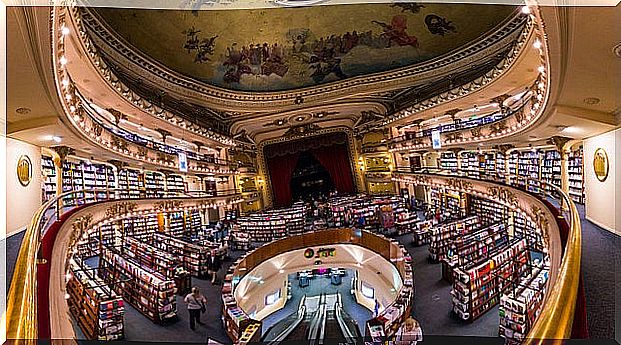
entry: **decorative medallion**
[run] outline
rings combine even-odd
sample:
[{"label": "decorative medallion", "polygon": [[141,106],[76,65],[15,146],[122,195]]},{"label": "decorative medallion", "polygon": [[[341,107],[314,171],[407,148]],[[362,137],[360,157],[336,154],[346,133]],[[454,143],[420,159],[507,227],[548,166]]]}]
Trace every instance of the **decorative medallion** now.
[{"label": "decorative medallion", "polygon": [[598,148],[595,152],[593,162],[593,166],[595,174],[597,178],[600,182],[604,182],[607,178],[609,173],[609,162],[608,157],[606,151],[602,148]]},{"label": "decorative medallion", "polygon": [[32,168],[32,164],[30,158],[26,155],[22,155],[19,159],[17,165],[17,173],[18,179],[21,185],[25,187],[28,186],[32,178],[33,173]]}]

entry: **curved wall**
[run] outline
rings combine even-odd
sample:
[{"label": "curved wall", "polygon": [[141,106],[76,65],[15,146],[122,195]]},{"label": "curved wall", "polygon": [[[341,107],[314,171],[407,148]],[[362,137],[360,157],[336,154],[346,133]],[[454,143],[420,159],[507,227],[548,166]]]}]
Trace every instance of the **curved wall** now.
[{"label": "curved wall", "polygon": [[[305,258],[304,253],[307,249],[298,249],[278,255],[258,265],[240,280],[235,290],[234,295],[240,307],[252,317],[260,320],[283,306],[287,295],[287,278],[289,274],[315,268],[346,268],[358,271],[360,280],[375,288],[377,298],[382,308],[393,302],[397,295],[397,291],[402,287],[403,282],[399,273],[395,266],[379,255],[368,249],[357,245],[344,244],[311,247],[315,253],[322,248],[334,249],[334,256]],[[272,306],[265,306],[265,296],[281,288],[281,300]],[[374,306],[374,301],[359,297],[359,303],[372,310]],[[320,260],[322,264],[316,265],[315,260]]]}]

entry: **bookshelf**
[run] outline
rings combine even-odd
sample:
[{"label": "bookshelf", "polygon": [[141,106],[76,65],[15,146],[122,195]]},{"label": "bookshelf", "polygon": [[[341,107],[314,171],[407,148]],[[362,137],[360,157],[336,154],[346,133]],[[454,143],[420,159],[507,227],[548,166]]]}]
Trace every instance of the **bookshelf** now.
[{"label": "bookshelf", "polygon": [[160,273],[144,267],[139,264],[132,259],[120,255],[120,253],[109,248],[103,248],[101,252],[99,264],[100,266],[100,275],[105,282],[109,284],[113,284],[113,288],[117,294],[121,295],[124,301],[130,304],[138,311],[156,323],[163,323],[177,320],[176,290],[174,281],[167,279]]},{"label": "bookshelf", "polygon": [[203,228],[202,219],[199,211],[198,210],[194,210],[192,211],[188,211],[188,219],[189,219],[187,223],[189,227],[189,232],[192,234],[198,234]]},{"label": "bookshelf", "polygon": [[188,227],[186,225],[186,219],[185,215],[183,211],[177,212],[167,212],[167,223],[166,232],[174,237],[185,237],[189,235]]},{"label": "bookshelf", "polygon": [[446,170],[457,171],[458,167],[458,164],[457,157],[454,152],[442,152],[440,155],[440,168]]},{"label": "bookshelf", "polygon": [[417,246],[421,246],[430,242],[431,229],[433,226],[433,220],[426,220],[424,221],[419,221],[416,225],[413,231],[413,236],[412,241],[413,245]]},{"label": "bookshelf", "polygon": [[131,259],[141,266],[157,272],[161,274],[168,279],[173,279],[176,274],[176,268],[180,265],[178,258],[167,252],[159,249],[149,244],[132,237],[125,237],[120,251],[123,256]]},{"label": "bookshelf", "polygon": [[42,156],[41,162],[42,176],[42,201],[45,202],[53,198],[57,195],[57,185],[58,177],[54,163],[52,157],[46,156]]},{"label": "bookshelf", "polygon": [[466,321],[473,321],[499,303],[500,296],[519,281],[529,267],[525,240],[521,239],[513,242],[504,249],[489,253],[490,258],[482,262],[454,269],[454,278],[451,292],[453,304],[453,310],[457,316]]},{"label": "bookshelf", "polygon": [[[543,153],[541,161],[541,172],[540,177],[542,181],[549,183],[556,186],[560,188],[561,186],[561,155],[559,151],[555,150],[548,150]],[[546,192],[551,193],[553,192],[553,188],[545,184],[544,188]]]},{"label": "bookshelf", "polygon": [[70,274],[66,275],[69,277],[66,287],[68,296],[69,297],[67,301],[70,312],[77,322],[84,335],[90,340],[97,340],[104,341],[119,340],[124,338],[124,301],[100,278],[94,272],[94,270],[86,269],[72,258],[69,263]]},{"label": "bookshelf", "polygon": [[[530,150],[528,151],[523,151],[519,153],[518,164],[518,176],[538,180],[540,179],[541,156],[538,150]],[[540,191],[540,187],[537,181],[528,180],[527,185],[527,190],[532,191],[536,193]]]},{"label": "bookshelf", "polygon": [[501,152],[496,152],[496,159],[495,164],[497,175],[497,176],[500,180],[504,180],[506,177],[506,173],[507,169],[505,155]]},{"label": "bookshelf", "polygon": [[522,180],[517,180],[518,172],[519,152],[517,151],[512,151],[507,158],[507,170],[509,174],[508,182],[512,185],[524,185]]},{"label": "bookshelf", "polygon": [[497,203],[484,198],[477,197],[471,195],[469,199],[469,214],[478,216],[480,220],[482,225],[486,226],[491,224],[503,222],[507,222],[509,218],[509,212],[508,208]]},{"label": "bookshelf", "polygon": [[475,152],[469,151],[465,151],[460,153],[460,169],[467,174],[468,177],[475,178],[480,178],[481,172],[485,172],[485,161],[483,156]]},{"label": "bookshelf", "polygon": [[451,255],[447,257],[447,263],[453,267],[462,267],[472,265],[488,258],[488,255],[496,250],[502,249],[507,246],[509,241],[506,224],[499,223],[477,230],[471,232],[464,235],[455,237],[451,249]]},{"label": "bookshelf", "polygon": [[145,197],[145,182],[142,174],[140,171],[126,168],[127,169],[121,169],[118,174],[118,178],[119,198],[126,199],[141,198]]},{"label": "bookshelf", "polygon": [[140,217],[129,218],[122,220],[123,231],[123,235],[128,236],[140,236],[149,234],[160,231],[160,224],[158,220],[158,216],[154,214],[150,215],[147,215]]},{"label": "bookshelf", "polygon": [[517,237],[525,239],[527,243],[529,249],[536,251],[542,252],[545,247],[544,240],[543,236],[537,228],[520,213],[516,212],[511,212],[511,216],[509,222],[510,226],[512,226],[512,231],[515,237]]},{"label": "bookshelf", "polygon": [[472,216],[460,220],[433,227],[430,234],[429,255],[430,259],[437,262],[447,259],[449,252],[453,246],[456,238],[467,234],[478,228],[480,224],[478,217]]},{"label": "bookshelf", "polygon": [[532,273],[524,277],[521,281],[519,286],[507,294],[502,296],[500,302],[499,314],[500,318],[499,335],[506,339],[507,344],[521,344],[533,326],[542,309],[544,299],[549,275],[549,266],[542,264],[534,267]]},{"label": "bookshelf", "polygon": [[86,232],[82,233],[82,238],[77,241],[77,256],[81,258],[87,258],[95,256],[99,254],[101,247],[106,246],[116,246],[120,244],[120,239],[122,238],[120,230],[120,223],[115,223],[111,224],[101,225],[94,231]]},{"label": "bookshelf", "polygon": [[166,189],[168,192],[179,193],[185,193],[186,187],[185,189],[184,179],[181,175],[173,174],[169,174],[167,175],[166,176]]},{"label": "bookshelf", "polygon": [[147,198],[159,198],[163,197],[166,189],[165,179],[165,175],[163,173],[152,171],[144,171],[144,181],[146,193],[145,193]]},{"label": "bookshelf", "polygon": [[583,149],[581,145],[578,149],[569,152],[568,157],[568,169],[569,195],[573,201],[578,203],[583,204],[585,199],[584,194],[583,160]]},{"label": "bookshelf", "polygon": [[139,237],[142,241],[162,251],[164,251],[176,257],[183,267],[193,276],[200,278],[206,277],[208,272],[208,260],[211,250],[217,249],[214,244],[213,247],[202,245],[198,245],[160,233],[155,232],[150,234]]},{"label": "bookshelf", "polygon": [[84,195],[82,191],[83,189],[83,178],[82,171],[80,164],[67,160],[62,163],[62,192],[75,191],[79,193],[73,193],[72,197],[63,198],[64,207],[68,207],[81,205],[84,203],[83,199]]},{"label": "bookshelf", "polygon": [[498,169],[502,169],[502,166],[497,166],[496,152],[488,152],[481,154],[483,162],[481,166],[483,174],[488,178],[494,178],[494,179],[499,177]]},{"label": "bookshelf", "polygon": [[234,230],[238,232],[247,233],[251,242],[261,243],[265,243],[291,235],[295,235],[302,234],[305,230],[304,226],[305,220],[306,209],[304,205],[294,205],[292,208],[269,211],[254,214],[247,216],[237,218],[237,226]]}]

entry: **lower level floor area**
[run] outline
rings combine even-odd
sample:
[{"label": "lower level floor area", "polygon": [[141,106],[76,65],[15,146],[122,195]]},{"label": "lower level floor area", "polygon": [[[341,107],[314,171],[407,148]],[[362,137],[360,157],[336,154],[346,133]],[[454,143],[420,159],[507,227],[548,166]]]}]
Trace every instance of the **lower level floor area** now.
[{"label": "lower level floor area", "polygon": [[[365,322],[373,318],[375,311],[358,303],[352,289],[352,281],[357,274],[356,270],[348,269],[336,270],[337,279],[334,272],[312,273],[312,270],[295,274],[288,274],[286,303],[281,308],[263,319],[261,339],[270,342],[291,324],[303,304],[306,310],[306,318],[287,336],[286,340],[303,340],[307,335],[309,325],[321,304],[327,305],[326,320],[328,326],[333,319],[330,313],[334,313],[337,299],[354,333],[364,335]],[[428,245],[415,245],[411,233],[394,237],[404,247],[412,258],[412,268],[415,273],[415,291],[411,314],[418,321],[425,336],[447,336],[498,337],[499,311],[497,306],[472,322],[464,322],[452,312],[451,290],[452,284],[442,278],[442,265],[429,260]],[[222,319],[222,284],[228,269],[245,251],[231,250],[224,259],[216,277],[192,278],[191,285],[198,288],[207,300],[206,307],[195,330],[190,329],[190,319],[184,292],[177,294],[176,301],[178,311],[175,321],[163,324],[154,323],[129,304],[125,303],[124,326],[124,339],[130,341],[165,341],[203,343],[209,341],[225,344],[231,344]],[[593,224],[584,218],[584,208],[578,204],[582,227],[582,272],[589,337],[593,339],[615,339],[615,317],[619,310],[616,300],[616,277],[612,274],[611,266],[621,267],[621,238]],[[22,238],[22,233],[7,238],[7,272],[10,281]],[[97,256],[84,261],[89,269],[96,270],[99,265]],[[87,339],[78,323],[74,320],[74,329],[79,339]],[[335,331],[336,327],[326,327],[326,332]],[[334,338],[342,337],[338,331]]]}]

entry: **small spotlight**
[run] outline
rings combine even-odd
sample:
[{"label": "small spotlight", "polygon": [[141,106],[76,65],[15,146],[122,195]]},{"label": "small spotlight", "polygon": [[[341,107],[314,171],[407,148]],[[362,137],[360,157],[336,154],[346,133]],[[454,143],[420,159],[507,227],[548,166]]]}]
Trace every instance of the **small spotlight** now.
[{"label": "small spotlight", "polygon": [[59,136],[52,136],[52,140],[57,143],[58,143],[62,142],[62,138]]},{"label": "small spotlight", "polygon": [[522,6],[521,11],[524,14],[530,14],[531,12],[530,7],[528,6]]},{"label": "small spotlight", "polygon": [[537,49],[541,49],[542,45],[541,41],[538,39],[537,38],[533,44],[533,47]]},{"label": "small spotlight", "polygon": [[66,26],[63,25],[61,29],[61,33],[64,35],[68,35],[70,33],[70,29]]}]

